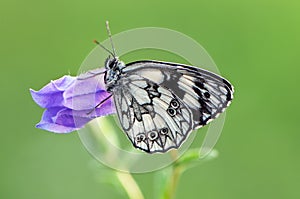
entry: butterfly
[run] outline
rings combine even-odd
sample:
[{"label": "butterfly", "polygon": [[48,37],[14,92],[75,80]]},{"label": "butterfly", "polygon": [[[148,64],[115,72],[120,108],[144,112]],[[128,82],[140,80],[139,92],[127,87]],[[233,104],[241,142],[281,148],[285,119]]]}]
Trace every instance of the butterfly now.
[{"label": "butterfly", "polygon": [[148,153],[165,152],[173,148],[178,149],[193,130],[203,127],[213,120],[229,106],[233,98],[233,94],[234,90],[232,85],[229,81],[218,75],[203,69],[193,66],[183,64],[152,60],[145,60],[137,61],[126,64],[120,60],[116,55],[112,40],[108,22],[106,22],[106,26],[113,50],[112,52],[106,48],[97,41],[94,42],[111,54],[105,61],[104,81],[107,90],[110,94],[106,99],[95,107],[99,107],[106,100],[112,97],[115,105],[117,115],[121,126],[134,147],[142,150]]}]

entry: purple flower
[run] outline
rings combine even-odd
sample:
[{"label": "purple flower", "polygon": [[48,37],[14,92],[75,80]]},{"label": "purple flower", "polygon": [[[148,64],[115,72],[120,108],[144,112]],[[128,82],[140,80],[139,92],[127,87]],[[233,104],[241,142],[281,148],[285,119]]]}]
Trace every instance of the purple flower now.
[{"label": "purple flower", "polygon": [[[43,114],[41,121],[35,127],[58,133],[67,133],[81,128],[88,122],[97,117],[104,116],[110,114],[115,113],[115,109],[113,105],[111,96],[108,100],[104,100],[111,95],[105,90],[105,85],[103,79],[102,69],[95,69],[76,77],[68,76],[64,76],[56,80],[52,81],[40,90],[37,91],[30,89],[33,100],[41,107],[46,109]],[[96,106],[101,103],[101,105],[95,109]]]}]

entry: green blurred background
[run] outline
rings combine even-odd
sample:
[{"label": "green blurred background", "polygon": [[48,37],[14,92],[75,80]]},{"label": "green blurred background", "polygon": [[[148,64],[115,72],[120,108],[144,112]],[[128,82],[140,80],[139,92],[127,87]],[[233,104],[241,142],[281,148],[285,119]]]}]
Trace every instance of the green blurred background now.
[{"label": "green blurred background", "polygon": [[[95,47],[91,41],[95,38],[101,41],[107,38],[104,26],[105,20],[109,20],[114,34],[133,28],[152,26],[174,29],[190,36],[203,45],[216,62],[222,74],[235,85],[236,92],[234,101],[228,110],[224,130],[216,147],[220,154],[218,158],[201,166],[188,170],[181,179],[177,192],[177,198],[241,199],[268,198],[289,199],[300,198],[299,121],[299,83],[300,61],[299,57],[300,39],[300,2],[296,0],[281,1],[277,0],[254,0],[240,1],[236,0],[218,1],[156,1],[72,1],[2,0],[0,4],[1,26],[0,38],[1,68],[1,126],[0,151],[1,156],[0,173],[0,198],[24,199],[29,198],[59,199],[64,198],[80,199],[85,198],[122,198],[121,194],[115,191],[114,187],[100,183],[101,177],[91,167],[92,158],[84,148],[76,133],[57,135],[34,128],[42,113],[42,109],[33,102],[29,93],[29,88],[39,89],[51,80],[68,73],[75,74],[84,58]],[[153,173],[142,175],[134,175],[147,198],[153,198]]]}]

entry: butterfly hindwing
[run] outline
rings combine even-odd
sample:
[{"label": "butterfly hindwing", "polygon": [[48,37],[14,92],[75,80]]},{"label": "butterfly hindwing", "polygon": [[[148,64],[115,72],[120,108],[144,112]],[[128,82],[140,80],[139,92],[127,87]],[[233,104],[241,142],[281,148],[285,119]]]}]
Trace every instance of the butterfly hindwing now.
[{"label": "butterfly hindwing", "polygon": [[114,92],[114,100],[118,116],[122,127],[134,146],[150,153],[157,152],[164,152],[172,148],[178,148],[192,129],[192,121],[191,112],[184,102],[168,89],[148,79],[131,73],[130,78],[121,78],[120,83],[124,86],[120,87],[117,87]]}]

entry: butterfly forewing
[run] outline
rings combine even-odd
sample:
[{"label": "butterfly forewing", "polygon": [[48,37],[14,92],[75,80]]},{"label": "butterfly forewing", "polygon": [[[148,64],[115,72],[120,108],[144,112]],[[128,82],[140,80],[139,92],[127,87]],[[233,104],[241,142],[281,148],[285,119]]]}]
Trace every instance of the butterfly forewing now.
[{"label": "butterfly forewing", "polygon": [[128,64],[124,71],[128,79],[133,74],[152,81],[161,86],[166,88],[182,101],[188,108],[192,114],[193,124],[193,129],[198,128],[210,122],[211,120],[216,118],[230,103],[233,97],[233,87],[229,82],[220,76],[208,71],[196,67],[180,64],[156,61],[139,61]]}]

